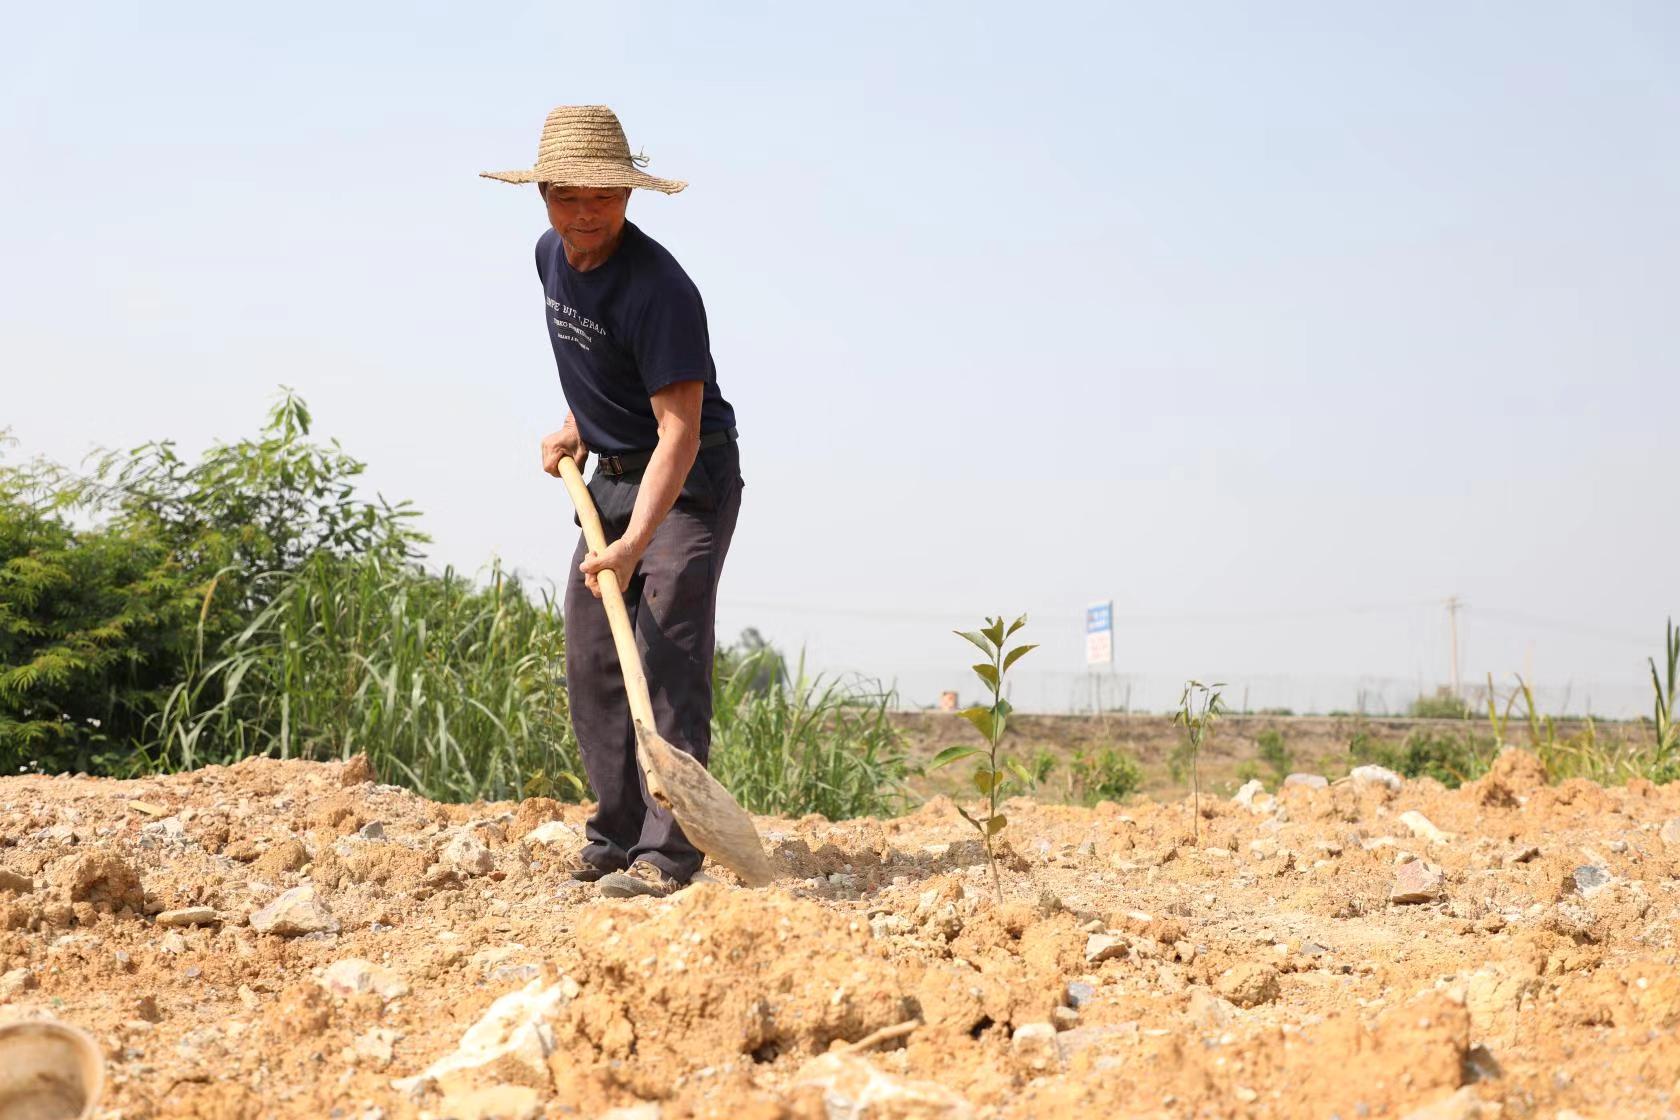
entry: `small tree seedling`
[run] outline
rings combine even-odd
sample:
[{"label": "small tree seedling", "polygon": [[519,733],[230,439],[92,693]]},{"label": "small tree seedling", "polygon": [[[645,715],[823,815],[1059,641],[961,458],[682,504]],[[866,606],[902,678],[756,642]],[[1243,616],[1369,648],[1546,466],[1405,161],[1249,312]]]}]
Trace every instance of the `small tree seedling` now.
[{"label": "small tree seedling", "polygon": [[1191,679],[1186,684],[1181,696],[1180,709],[1174,717],[1174,723],[1185,727],[1189,738],[1191,775],[1193,796],[1193,841],[1199,845],[1199,756],[1201,748],[1211,733],[1212,726],[1226,710],[1219,689],[1225,686],[1221,683],[1206,685]]},{"label": "small tree seedling", "polygon": [[[1006,627],[1002,618],[986,618],[987,626],[979,631],[954,631],[980,649],[988,659],[971,667],[991,693],[991,705],[970,707],[958,713],[986,737],[986,749],[963,744],[940,751],[929,765],[930,770],[982,754],[986,758],[975,766],[971,781],[985,800],[981,809],[972,814],[958,804],[958,813],[979,831],[990,867],[996,900],[1002,902],[1001,883],[994,842],[1008,822],[997,809],[1010,780],[999,763],[1000,745],[1012,707],[1003,695],[1004,678],[1011,666],[1037,645],[1025,644],[1006,649],[1006,641],[1026,624],[1025,614]],[[1008,764],[1016,780],[1029,789],[1033,784],[1033,774],[1013,759]]]}]

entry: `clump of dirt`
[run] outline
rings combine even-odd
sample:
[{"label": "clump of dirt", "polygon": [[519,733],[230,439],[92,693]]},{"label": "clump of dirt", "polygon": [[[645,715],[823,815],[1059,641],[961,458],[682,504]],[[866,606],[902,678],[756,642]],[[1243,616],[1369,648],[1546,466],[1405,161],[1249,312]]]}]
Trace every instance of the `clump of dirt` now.
[{"label": "clump of dirt", "polygon": [[131,865],[109,849],[95,849],[78,854],[61,863],[51,871],[48,878],[49,890],[63,901],[75,905],[79,917],[90,912],[97,915],[122,914],[132,917],[144,908],[144,894],[139,876]]},{"label": "clump of dirt", "polygon": [[[1011,800],[1001,903],[979,843],[943,797],[896,821],[758,820],[783,879],[762,892],[702,883],[664,899],[606,900],[567,875],[588,808],[535,798],[515,804],[438,805],[376,781],[365,765],[256,761],[139,782],[21,776],[0,782],[0,1020],[59,1017],[94,1032],[108,1061],[108,1117],[255,1116],[403,1120],[494,1111],[588,1116],[631,1105],[662,1119],[812,1120],[829,1115],[933,1116],[1396,1117],[1437,1106],[1443,1115],[1664,1115],[1679,1066],[1680,786],[1548,784],[1533,755],[1507,750],[1484,780],[1450,792],[1434,782],[1299,784],[1242,803],[1205,798],[1198,839],[1185,801],[1104,804],[1092,810]],[[312,932],[258,933],[250,916],[306,884],[333,918]],[[1427,890],[1396,891],[1420,866],[1432,869]],[[458,1058],[450,1077],[420,1075]]]},{"label": "clump of dirt", "polygon": [[915,971],[895,968],[883,946],[872,943],[867,925],[807,901],[702,883],[678,894],[670,904],[657,910],[638,902],[602,903],[582,908],[573,927],[579,964],[569,973],[582,989],[555,1024],[562,1049],[573,1043],[586,1059],[618,1064],[635,1055],[638,1089],[651,1096],[681,1076],[732,1058],[762,1063],[820,1053],[836,1041],[852,1041],[912,1017],[909,990]]},{"label": "clump of dirt", "polygon": [[302,842],[294,837],[289,837],[272,845],[251,863],[251,871],[256,877],[277,881],[287,873],[296,871],[309,862],[309,854]]},{"label": "clump of dirt", "polygon": [[1468,795],[1483,805],[1502,808],[1517,808],[1527,801],[1530,795],[1547,785],[1547,773],[1541,760],[1531,752],[1516,748],[1507,748],[1497,756],[1488,774],[1464,787]]}]

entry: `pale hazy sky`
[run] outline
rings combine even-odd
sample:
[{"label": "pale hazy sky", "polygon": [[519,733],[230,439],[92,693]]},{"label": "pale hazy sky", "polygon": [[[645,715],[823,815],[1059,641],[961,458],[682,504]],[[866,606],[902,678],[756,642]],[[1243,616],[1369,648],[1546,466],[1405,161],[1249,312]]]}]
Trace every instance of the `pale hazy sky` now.
[{"label": "pale hazy sky", "polygon": [[947,631],[986,612],[1028,612],[1043,650],[1019,665],[1026,704],[1066,704],[1083,669],[1082,605],[1115,599],[1118,665],[1156,706],[1189,674],[1250,683],[1256,703],[1350,707],[1359,676],[1393,700],[1448,676],[1444,597],[1463,595],[1463,677],[1530,669],[1541,684],[1604,711],[1644,706],[1644,661],[1679,602],[1675,435],[1680,401],[1680,7],[1667,3],[1030,5],[516,4],[64,4],[12,9],[0,53],[0,420],[29,452],[75,461],[89,449],[173,436],[190,449],[252,431],[280,383],[296,387],[387,496],[416,502],[442,561],[477,570],[491,557],[558,579],[573,538],[563,488],[538,470],[537,442],[563,415],[530,249],[545,220],[535,191],[477,179],[477,171],[530,165],[544,113],[555,103],[610,103],[657,174],[691,180],[684,195],[635,197],[630,215],[682,261],[706,297],[722,387],[738,408],[747,491],[719,619],[725,635],[752,624],[819,665],[895,677],[914,704],[966,683],[967,646]]}]

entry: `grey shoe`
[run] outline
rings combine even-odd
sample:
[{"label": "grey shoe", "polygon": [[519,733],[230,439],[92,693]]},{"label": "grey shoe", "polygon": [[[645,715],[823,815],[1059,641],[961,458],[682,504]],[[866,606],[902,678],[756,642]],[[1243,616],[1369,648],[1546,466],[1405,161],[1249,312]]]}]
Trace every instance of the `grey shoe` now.
[{"label": "grey shoe", "polygon": [[599,881],[599,889],[602,896],[618,898],[641,897],[662,897],[670,895],[686,885],[670,878],[651,864],[644,861],[636,861],[629,869],[605,875]]},{"label": "grey shoe", "polygon": [[611,869],[599,867],[583,861],[580,866],[570,869],[567,873],[569,878],[575,881],[589,883],[596,882],[611,874],[615,873]]}]

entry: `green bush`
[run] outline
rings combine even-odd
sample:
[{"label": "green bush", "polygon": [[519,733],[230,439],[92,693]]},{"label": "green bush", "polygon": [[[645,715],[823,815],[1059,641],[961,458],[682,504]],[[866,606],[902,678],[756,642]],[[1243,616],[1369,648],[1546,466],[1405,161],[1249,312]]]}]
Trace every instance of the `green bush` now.
[{"label": "green bush", "polygon": [[1120,801],[1134,794],[1142,785],[1143,773],[1140,765],[1132,756],[1113,747],[1106,747],[1089,755],[1082,752],[1075,755],[1072,766],[1074,790],[1079,801],[1090,806],[1104,800]]},{"label": "green bush", "polygon": [[1292,771],[1293,759],[1282,733],[1274,729],[1268,729],[1261,732],[1257,738],[1259,760],[1271,770],[1279,783]]},{"label": "green bush", "polygon": [[[903,783],[909,772],[908,753],[889,716],[893,694],[863,683],[805,677],[803,658],[792,678],[783,670],[780,655],[767,646],[743,658],[715,663],[714,710],[710,770],[748,811],[793,816],[818,813],[832,820],[894,813],[909,800]],[[770,666],[774,667],[768,688],[757,687]]]},{"label": "green bush", "polygon": [[1408,714],[1414,718],[1447,719],[1468,719],[1471,715],[1470,709],[1462,699],[1452,694],[1449,689],[1441,688],[1432,696],[1419,696],[1409,705]]},{"label": "green bush", "polygon": [[0,465],[0,768],[126,772],[147,763],[148,724],[195,663],[241,632],[291,574],[317,555],[407,560],[424,538],[408,526],[411,510],[357,498],[353,482],[365,467],[336,446],[309,441],[310,416],[304,403],[289,391],[274,407],[259,439],[217,445],[190,464],[167,442],[151,443],[127,453],[106,453],[89,476],[51,464]]},{"label": "green bush", "polygon": [[1350,741],[1349,753],[1351,765],[1374,764],[1383,766],[1409,778],[1431,777],[1452,788],[1485,775],[1498,751],[1494,739],[1467,732],[1461,735],[1444,735],[1420,729],[1412,733],[1400,744],[1375,739],[1362,731]]},{"label": "green bush", "polygon": [[1040,747],[1028,761],[1020,769],[1021,777],[1027,792],[1037,792],[1055,771],[1058,761],[1056,755],[1047,748]]},{"label": "green bush", "polygon": [[191,633],[199,612],[197,582],[172,562],[163,543],[133,525],[76,529],[69,519],[77,498],[54,469],[40,465],[24,468],[0,466],[0,774],[22,770],[108,772],[123,770],[191,650]]}]

